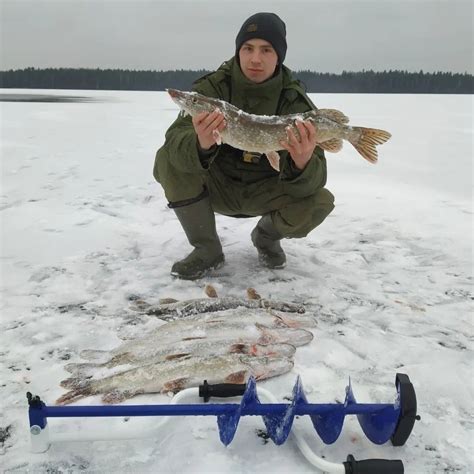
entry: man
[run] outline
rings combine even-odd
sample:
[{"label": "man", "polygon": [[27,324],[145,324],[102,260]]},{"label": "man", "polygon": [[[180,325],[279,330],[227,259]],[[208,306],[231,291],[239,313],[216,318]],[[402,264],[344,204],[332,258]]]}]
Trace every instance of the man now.
[{"label": "man", "polygon": [[[202,113],[192,118],[179,116],[167,131],[165,144],[157,151],[153,175],[163,188],[170,207],[174,210],[190,243],[195,248],[189,255],[172,266],[171,275],[184,279],[196,279],[224,263],[224,257],[220,241],[216,231],[214,212],[229,216],[240,217],[262,216],[251,234],[251,239],[257,250],[260,263],[269,268],[281,268],[285,265],[286,257],[279,241],[284,238],[302,238],[321,223],[334,208],[334,197],[325,187],[327,177],[326,164],[323,150],[317,146],[317,132],[311,122],[297,122],[299,137],[288,130],[288,140],[281,143],[284,150],[280,152],[280,172],[275,171],[264,156],[235,149],[225,144],[217,145],[216,138],[226,125],[223,115],[217,111]],[[287,48],[285,23],[274,13],[257,13],[246,20],[237,35],[235,56],[222,64],[218,70],[196,81],[193,89],[201,94],[222,99],[249,113],[263,115],[282,115],[305,112],[315,107],[305,93],[300,83],[292,78],[291,71],[283,65]]]}]

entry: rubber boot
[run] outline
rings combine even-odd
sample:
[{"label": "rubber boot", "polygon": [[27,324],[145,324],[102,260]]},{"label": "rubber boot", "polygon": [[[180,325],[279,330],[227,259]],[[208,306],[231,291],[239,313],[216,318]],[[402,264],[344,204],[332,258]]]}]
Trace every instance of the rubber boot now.
[{"label": "rubber boot", "polygon": [[171,269],[171,275],[183,279],[192,280],[197,279],[205,275],[209,271],[219,267],[224,261],[224,256],[222,252],[222,247],[216,231],[215,220],[215,216],[208,196],[198,201],[188,205],[173,208],[178,218],[190,244],[195,248],[186,258],[174,263]]},{"label": "rubber boot", "polygon": [[280,240],[284,237],[275,229],[269,213],[261,218],[251,233],[251,239],[258,252],[259,262],[266,267],[273,269],[284,268],[286,261],[286,256],[280,244]]}]

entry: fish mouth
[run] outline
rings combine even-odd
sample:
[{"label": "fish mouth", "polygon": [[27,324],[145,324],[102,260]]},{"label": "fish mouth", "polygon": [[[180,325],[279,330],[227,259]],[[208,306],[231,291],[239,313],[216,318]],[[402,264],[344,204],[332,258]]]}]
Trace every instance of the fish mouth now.
[{"label": "fish mouth", "polygon": [[167,93],[173,98],[177,98],[181,96],[180,91],[179,91],[175,89],[168,88],[167,90],[166,88]]}]

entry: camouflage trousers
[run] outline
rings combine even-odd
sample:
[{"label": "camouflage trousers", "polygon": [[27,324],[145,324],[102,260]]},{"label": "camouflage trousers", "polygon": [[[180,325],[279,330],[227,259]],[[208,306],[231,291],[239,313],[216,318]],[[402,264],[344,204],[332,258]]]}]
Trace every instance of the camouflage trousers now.
[{"label": "camouflage trousers", "polygon": [[214,163],[206,170],[201,172],[187,173],[177,169],[172,164],[172,160],[164,159],[158,153],[155,163],[154,174],[155,178],[162,186],[167,199],[171,204],[191,202],[203,194],[206,189],[209,194],[213,211],[226,216],[245,217],[253,217],[269,214],[276,229],[284,238],[299,238],[304,237],[315,228],[321,224],[334,208],[334,197],[330,191],[325,188],[314,189],[314,193],[303,197],[296,197],[291,194],[291,184],[279,179],[278,175],[251,183],[230,178]]}]

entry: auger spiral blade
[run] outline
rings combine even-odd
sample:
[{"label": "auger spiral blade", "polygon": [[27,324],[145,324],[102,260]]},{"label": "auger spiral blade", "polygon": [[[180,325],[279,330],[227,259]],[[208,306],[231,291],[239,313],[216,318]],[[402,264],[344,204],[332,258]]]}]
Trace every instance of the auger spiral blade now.
[{"label": "auger spiral blade", "polygon": [[[394,432],[400,416],[400,405],[397,403],[393,405],[368,405],[369,412],[357,414],[358,421],[366,437],[375,444],[384,444],[390,439]],[[351,408],[363,406],[357,403],[352,388],[351,382],[349,378],[349,383],[346,389],[346,397],[345,404],[347,412],[350,413]]]}]

